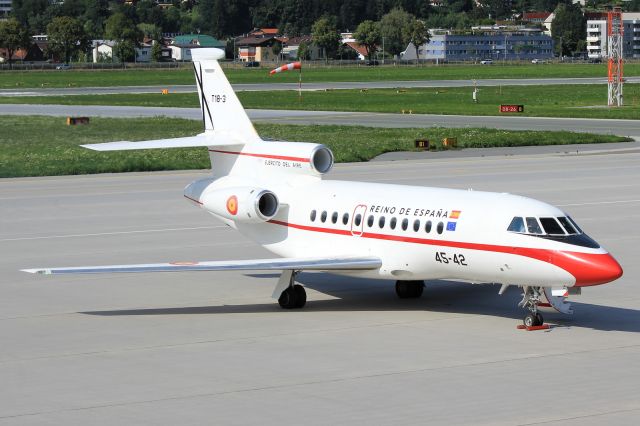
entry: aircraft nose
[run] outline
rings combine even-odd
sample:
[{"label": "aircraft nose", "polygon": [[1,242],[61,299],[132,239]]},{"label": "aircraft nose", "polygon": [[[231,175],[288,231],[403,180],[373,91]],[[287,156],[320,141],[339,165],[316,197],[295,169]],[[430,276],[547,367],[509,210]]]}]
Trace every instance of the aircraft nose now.
[{"label": "aircraft nose", "polygon": [[579,287],[603,284],[616,280],[622,276],[623,271],[619,263],[608,253],[599,254],[568,252],[560,252],[555,257],[555,263],[573,275],[576,280],[575,286]]}]

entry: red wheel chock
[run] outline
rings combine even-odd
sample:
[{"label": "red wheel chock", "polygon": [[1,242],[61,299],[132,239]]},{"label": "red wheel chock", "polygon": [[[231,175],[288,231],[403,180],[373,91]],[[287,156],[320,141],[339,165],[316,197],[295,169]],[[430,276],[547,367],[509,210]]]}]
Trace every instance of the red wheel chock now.
[{"label": "red wheel chock", "polygon": [[551,328],[549,324],[545,323],[545,324],[538,326],[534,326],[528,327],[522,324],[519,325],[518,324],[517,329],[529,331],[533,331],[550,329]]}]

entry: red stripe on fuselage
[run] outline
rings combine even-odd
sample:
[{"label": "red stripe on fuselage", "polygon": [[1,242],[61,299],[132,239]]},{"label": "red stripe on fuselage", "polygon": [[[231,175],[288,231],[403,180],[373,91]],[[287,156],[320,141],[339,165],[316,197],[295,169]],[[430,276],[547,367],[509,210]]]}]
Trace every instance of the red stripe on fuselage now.
[{"label": "red stripe on fuselage", "polygon": [[243,152],[229,151],[217,150],[209,149],[209,152],[213,152],[218,153],[234,155],[248,156],[262,158],[282,160],[289,161],[299,162],[303,162],[310,163],[310,158],[296,157],[286,156],[267,154],[263,154]]},{"label": "red stripe on fuselage", "polygon": [[[367,232],[363,232],[360,238],[367,238],[427,245],[432,245],[495,252],[517,254],[543,261],[549,262],[553,250],[512,247],[473,243],[419,238],[415,237],[386,234],[382,234]],[[280,225],[303,230],[340,235],[352,235],[350,231],[336,229],[294,224],[275,220],[271,220],[268,222]]]},{"label": "red stripe on fuselage", "polygon": [[[499,253],[518,255],[538,260],[561,268],[575,277],[575,286],[589,286],[607,283],[620,277],[623,273],[622,269],[615,259],[608,253],[584,253],[536,248],[516,247],[453,241],[427,239],[414,237],[364,232],[356,237],[445,247],[450,247]],[[296,224],[275,220],[268,221],[274,224],[307,231],[349,236],[354,236],[350,231]]]}]

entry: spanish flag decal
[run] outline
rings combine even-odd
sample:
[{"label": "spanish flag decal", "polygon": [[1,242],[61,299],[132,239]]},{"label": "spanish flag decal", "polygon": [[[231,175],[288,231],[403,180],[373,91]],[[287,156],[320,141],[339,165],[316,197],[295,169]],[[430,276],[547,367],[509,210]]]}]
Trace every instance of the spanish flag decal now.
[{"label": "spanish flag decal", "polygon": [[460,217],[461,211],[459,210],[453,210],[449,216],[449,219],[458,219]]},{"label": "spanish flag decal", "polygon": [[233,196],[229,197],[226,203],[226,207],[228,211],[231,215],[236,215],[238,211],[238,202],[237,198],[234,194]]}]

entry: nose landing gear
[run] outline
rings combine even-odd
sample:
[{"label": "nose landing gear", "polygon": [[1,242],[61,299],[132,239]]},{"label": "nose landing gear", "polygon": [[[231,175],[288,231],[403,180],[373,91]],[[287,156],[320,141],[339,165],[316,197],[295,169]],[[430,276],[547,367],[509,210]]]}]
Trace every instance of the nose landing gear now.
[{"label": "nose landing gear", "polygon": [[529,313],[524,317],[523,322],[526,327],[534,327],[543,325],[544,320],[538,309],[542,293],[542,287],[533,287],[525,286],[523,289],[523,300],[517,305],[529,310]]}]

